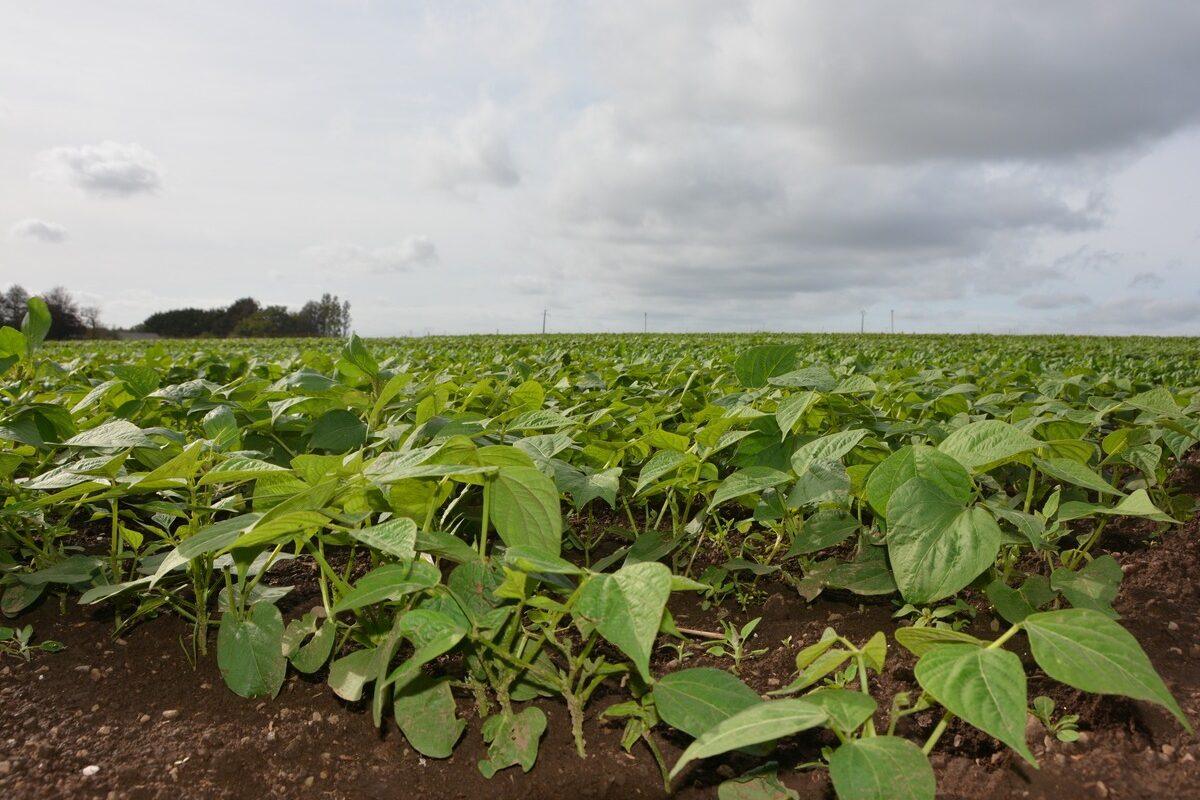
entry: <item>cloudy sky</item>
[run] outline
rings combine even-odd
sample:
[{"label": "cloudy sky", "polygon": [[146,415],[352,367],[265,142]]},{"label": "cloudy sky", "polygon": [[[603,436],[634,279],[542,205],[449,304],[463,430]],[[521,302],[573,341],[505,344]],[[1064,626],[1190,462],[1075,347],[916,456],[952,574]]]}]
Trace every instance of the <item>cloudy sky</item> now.
[{"label": "cloudy sky", "polygon": [[64,284],[118,326],[135,324],[156,308],[221,305],[241,296],[295,306],[328,290],[352,301],[355,326],[363,334],[538,330],[545,307],[551,330],[640,330],[646,312],[652,330],[834,330],[885,329],[894,308],[897,330],[1200,334],[1200,4],[1191,2],[797,2],[793,0],[634,2],[211,2],[6,2],[0,12],[0,286],[17,282],[34,291]]}]

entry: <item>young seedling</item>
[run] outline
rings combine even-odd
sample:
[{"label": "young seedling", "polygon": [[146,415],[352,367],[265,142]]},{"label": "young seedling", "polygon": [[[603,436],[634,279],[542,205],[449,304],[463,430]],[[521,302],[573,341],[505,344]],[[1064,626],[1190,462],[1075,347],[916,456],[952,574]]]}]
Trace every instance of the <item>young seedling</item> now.
[{"label": "young seedling", "polygon": [[731,623],[722,619],[721,623],[724,639],[718,643],[710,646],[706,650],[707,654],[720,658],[728,658],[733,661],[732,672],[739,675],[743,661],[760,656],[768,652],[770,648],[763,648],[752,650],[747,649],[747,645],[762,618],[758,617],[749,621],[739,629]]}]

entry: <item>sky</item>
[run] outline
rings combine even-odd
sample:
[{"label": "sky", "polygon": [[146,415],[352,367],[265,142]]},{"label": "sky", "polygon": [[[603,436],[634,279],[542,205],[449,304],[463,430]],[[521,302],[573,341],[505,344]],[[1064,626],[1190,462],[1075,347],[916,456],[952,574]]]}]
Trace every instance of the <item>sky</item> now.
[{"label": "sky", "polygon": [[131,326],[164,307],[218,307],[244,295],[293,308],[328,291],[351,301],[355,330],[369,336],[540,330],[545,309],[549,331],[838,331],[898,331],[1200,334],[1200,3],[1159,0],[906,1],[660,0],[653,2],[390,2],[311,0],[188,3],[0,0],[0,287],[15,283],[37,292],[63,284],[111,325]]}]

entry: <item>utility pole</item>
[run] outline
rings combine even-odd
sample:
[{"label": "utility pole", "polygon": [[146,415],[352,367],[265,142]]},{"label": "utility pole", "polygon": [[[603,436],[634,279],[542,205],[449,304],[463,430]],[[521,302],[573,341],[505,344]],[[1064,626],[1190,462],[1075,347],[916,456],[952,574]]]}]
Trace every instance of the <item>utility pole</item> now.
[{"label": "utility pole", "polygon": [[546,326],[548,314],[548,310],[544,308],[542,318],[542,331],[541,329],[542,334],[546,334]]},{"label": "utility pole", "polygon": [[648,332],[648,313],[644,311],[643,318],[643,332],[644,334]]},{"label": "utility pole", "polygon": [[894,318],[894,309],[890,310],[891,321],[890,325],[891,329],[891,333],[894,334],[895,333]]},{"label": "utility pole", "polygon": [[865,333],[865,318],[866,310],[860,310],[860,334]]}]

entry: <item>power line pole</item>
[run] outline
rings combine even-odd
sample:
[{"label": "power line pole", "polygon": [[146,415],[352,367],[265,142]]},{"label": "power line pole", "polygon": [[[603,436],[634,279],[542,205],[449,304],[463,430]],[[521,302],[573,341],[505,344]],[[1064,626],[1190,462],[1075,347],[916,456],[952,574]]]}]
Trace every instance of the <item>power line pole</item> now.
[{"label": "power line pole", "polygon": [[894,334],[895,333],[894,318],[894,309],[890,310],[891,321],[890,325],[891,329],[891,333]]},{"label": "power line pole", "polygon": [[643,332],[644,334],[648,332],[648,313],[644,311],[643,318]]},{"label": "power line pole", "polygon": [[548,310],[544,308],[542,318],[542,331],[541,329],[542,334],[546,334],[546,327],[548,314]]},{"label": "power line pole", "polygon": [[860,310],[860,334],[865,333],[865,318],[866,310]]}]

